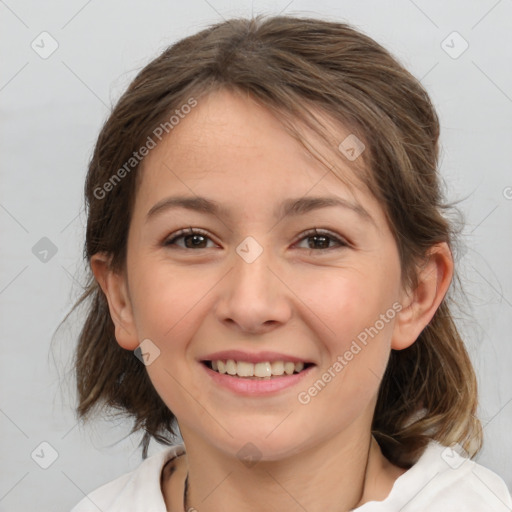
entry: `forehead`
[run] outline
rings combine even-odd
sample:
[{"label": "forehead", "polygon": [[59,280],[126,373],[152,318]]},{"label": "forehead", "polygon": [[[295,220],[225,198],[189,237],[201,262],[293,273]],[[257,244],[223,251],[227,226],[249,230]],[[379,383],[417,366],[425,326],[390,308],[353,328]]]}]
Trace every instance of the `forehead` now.
[{"label": "forehead", "polygon": [[[286,197],[329,195],[339,197],[345,200],[354,199],[359,203],[362,199],[370,208],[380,208],[372,195],[366,190],[350,162],[344,160],[335,147],[327,144],[314,132],[304,132],[304,139],[310,147],[317,148],[319,155],[330,153],[336,162],[324,164],[286,130],[280,120],[250,97],[225,91],[220,91],[203,96],[197,104],[143,160],[137,203],[155,203],[171,193],[207,196],[224,205],[249,211],[251,206],[261,208],[263,200],[270,211]],[[333,140],[343,140],[351,134],[344,126],[332,125]]]}]

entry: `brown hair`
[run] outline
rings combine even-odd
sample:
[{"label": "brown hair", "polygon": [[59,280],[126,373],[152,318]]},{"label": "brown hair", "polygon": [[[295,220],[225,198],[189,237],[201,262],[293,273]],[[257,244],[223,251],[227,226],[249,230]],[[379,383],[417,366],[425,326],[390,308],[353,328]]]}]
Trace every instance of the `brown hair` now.
[{"label": "brown hair", "polygon": [[[140,163],[125,167],[133,155],[180,106],[222,87],[243,92],[277,114],[294,134],[293,121],[301,120],[327,137],[316,113],[322,112],[351,129],[365,144],[364,161],[368,170],[361,177],[383,207],[399,251],[404,280],[414,287],[418,265],[435,243],[445,242],[453,249],[455,231],[446,216],[437,172],[439,127],[438,117],[424,88],[383,47],[348,24],[304,18],[281,16],[226,20],[176,43],[142,69],[116,104],[99,135],[89,167],[85,188],[88,211],[85,252],[88,261],[96,252],[110,253],[114,270],[124,270],[127,240]],[[429,324],[409,348],[392,352],[380,388],[371,430],[388,460],[405,468],[414,463],[432,438],[447,446],[457,442],[473,456],[482,448],[482,434],[479,420],[475,416],[477,404],[476,377],[463,342],[454,323],[446,296]],[[167,445],[176,433],[175,417],[157,394],[141,361],[117,344],[106,298],[90,272],[88,285],[76,306],[87,305],[87,316],[80,335],[74,361],[79,402],[77,408],[78,418],[85,419],[97,405],[122,412],[135,419],[132,432],[143,430],[143,459],[152,437]],[[113,175],[124,166],[121,180],[112,183]],[[110,179],[107,195],[98,193]]]}]

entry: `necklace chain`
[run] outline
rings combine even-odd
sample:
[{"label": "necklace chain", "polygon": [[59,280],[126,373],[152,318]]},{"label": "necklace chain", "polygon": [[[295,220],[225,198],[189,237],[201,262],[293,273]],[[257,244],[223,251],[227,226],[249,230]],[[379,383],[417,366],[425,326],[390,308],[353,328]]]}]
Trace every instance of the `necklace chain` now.
[{"label": "necklace chain", "polygon": [[[370,440],[370,444],[367,457],[364,475],[363,483],[360,496],[358,500],[355,505],[356,506],[361,501],[363,497],[366,484],[367,474],[372,443],[373,441],[373,435],[371,435]],[[189,488],[188,482],[189,478],[189,474],[187,471],[187,475],[185,479],[184,488],[184,498],[183,502],[184,512],[195,511],[194,507],[188,508]]]}]

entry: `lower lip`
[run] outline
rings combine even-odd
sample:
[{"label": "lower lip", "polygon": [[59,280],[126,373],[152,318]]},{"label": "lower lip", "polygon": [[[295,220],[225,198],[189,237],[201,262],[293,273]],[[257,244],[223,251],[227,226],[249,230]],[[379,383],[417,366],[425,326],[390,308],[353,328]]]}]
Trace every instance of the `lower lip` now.
[{"label": "lower lip", "polygon": [[209,368],[205,364],[200,363],[203,368],[214,382],[227,389],[238,394],[251,396],[266,395],[272,394],[291,387],[297,384],[308,375],[314,366],[309,367],[296,374],[272,377],[269,379],[253,379],[234,376],[219,373]]}]

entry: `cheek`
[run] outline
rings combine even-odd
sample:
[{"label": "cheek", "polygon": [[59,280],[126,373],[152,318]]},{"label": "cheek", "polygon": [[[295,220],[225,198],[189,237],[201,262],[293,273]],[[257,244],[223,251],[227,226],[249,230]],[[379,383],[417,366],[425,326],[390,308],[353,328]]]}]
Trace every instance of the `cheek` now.
[{"label": "cheek", "polygon": [[132,274],[133,282],[130,286],[134,300],[133,304],[134,316],[137,330],[140,335],[162,341],[180,338],[176,335],[184,328],[189,328],[196,308],[206,296],[211,286],[206,275],[200,273],[156,263],[146,265],[142,264],[134,264],[134,269]]},{"label": "cheek", "polygon": [[[315,332],[325,334],[320,337],[323,352],[321,363],[321,381],[328,384],[322,393],[335,403],[342,403],[356,410],[369,400],[377,391],[388,361],[396,311],[392,307],[397,295],[397,287],[391,270],[386,273],[376,266],[373,272],[367,267],[364,273],[355,269],[345,269],[337,275],[332,271],[325,279],[318,280],[309,279],[305,275],[301,290],[309,308],[314,314],[310,318],[317,317]],[[320,382],[318,388],[323,389]]]},{"label": "cheek", "polygon": [[[384,326],[380,320],[381,315],[389,311],[397,297],[396,288],[396,283],[391,283],[387,274],[376,269],[373,274],[366,269],[364,273],[354,268],[337,272],[326,272],[324,276],[311,276],[306,274],[295,280],[294,292],[321,323],[329,339],[337,340],[338,350],[342,348],[366,329],[374,326],[378,321],[378,330],[389,336],[390,330],[389,321]],[[394,317],[392,310],[388,316]]]},{"label": "cheek", "polygon": [[[200,325],[201,317],[205,312],[207,293],[214,283],[210,284],[206,276],[189,270],[180,269],[165,263],[148,260],[147,264],[134,262],[131,278],[134,284],[130,286],[134,299],[134,317],[138,334],[141,339],[150,339],[159,349],[158,355],[151,364],[146,367],[150,379],[158,394],[170,410],[182,419],[200,412],[196,410],[197,405],[192,397],[199,397],[201,393],[189,379],[191,361],[187,361],[187,347]],[[183,392],[185,384],[188,392]]]},{"label": "cheek", "polygon": [[393,328],[393,314],[389,313],[388,323],[379,320],[368,321],[373,315],[362,315],[359,309],[352,312],[359,314],[344,319],[340,316],[338,321],[339,329],[336,337],[322,340],[327,349],[325,359],[322,359],[321,367],[309,387],[304,387],[296,397],[304,410],[305,418],[301,427],[306,433],[310,427],[306,418],[316,417],[322,419],[322,430],[326,433],[350,427],[355,419],[367,414],[369,419],[373,414],[376,399],[389,358],[391,333]]}]

